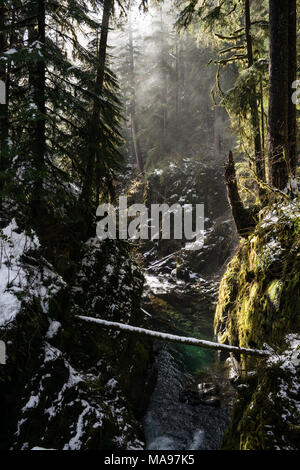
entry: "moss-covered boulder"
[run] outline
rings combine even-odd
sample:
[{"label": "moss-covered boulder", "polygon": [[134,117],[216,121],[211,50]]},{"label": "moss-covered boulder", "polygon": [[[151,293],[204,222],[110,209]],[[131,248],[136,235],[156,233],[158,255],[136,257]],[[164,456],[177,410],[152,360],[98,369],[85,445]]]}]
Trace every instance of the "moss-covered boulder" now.
[{"label": "moss-covered boulder", "polygon": [[300,386],[299,382],[300,372],[300,335],[290,334],[285,337],[285,349],[280,354],[276,354],[264,363],[258,364],[254,370],[243,374],[242,382],[238,387],[238,392],[233,411],[232,421],[225,434],[223,445],[223,449],[250,450],[299,450],[300,434]]},{"label": "moss-covered boulder", "polygon": [[286,359],[299,351],[299,344],[295,335],[300,332],[300,215],[299,200],[281,202],[265,209],[260,214],[260,221],[252,235],[246,240],[242,241],[221,282],[219,297],[215,318],[215,330],[219,342],[245,347],[262,348],[267,343],[274,351],[278,360],[269,362],[243,358],[241,364],[243,373],[234,410],[232,423],[224,439],[224,448],[249,449],[299,448],[300,397],[299,392],[299,363]]}]

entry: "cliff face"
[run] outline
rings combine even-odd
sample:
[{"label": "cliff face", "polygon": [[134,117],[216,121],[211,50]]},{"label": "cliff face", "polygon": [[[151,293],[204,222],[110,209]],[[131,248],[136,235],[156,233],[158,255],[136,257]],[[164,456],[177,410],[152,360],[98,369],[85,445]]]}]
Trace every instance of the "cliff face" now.
[{"label": "cliff face", "polygon": [[138,420],[144,411],[147,399],[147,373],[151,360],[151,349],[147,342],[117,332],[82,324],[74,317],[77,313],[144,326],[144,316],[139,306],[143,283],[143,278],[124,245],[114,241],[101,242],[93,238],[83,247],[81,260],[74,266],[75,272],[71,282],[63,279],[42,255],[39,241],[33,233],[25,233],[14,221],[1,232],[0,295],[0,337],[7,344],[7,364],[0,367],[0,449],[30,449],[36,446],[59,449],[140,449],[144,447],[143,433]]},{"label": "cliff face", "polygon": [[[172,265],[172,269],[176,267],[176,276],[189,280],[188,271],[206,276],[215,276],[231,255],[233,250],[237,243],[234,225],[227,200],[222,168],[218,165],[205,163],[200,159],[187,158],[182,161],[163,161],[160,168],[155,169],[147,175],[146,181],[136,181],[132,185],[132,179],[128,178],[129,182],[127,193],[129,204],[144,202],[150,211],[150,204],[167,204],[171,206],[178,203],[182,206],[186,204],[192,204],[195,212],[195,204],[204,204],[205,230],[204,237],[205,245],[202,249],[194,251],[185,250],[187,239],[176,239],[172,235],[170,240],[153,240],[143,241],[141,249],[148,264],[159,259],[177,252],[177,262]],[[174,228],[171,221],[171,235]]]},{"label": "cliff face", "polygon": [[300,243],[300,212],[299,201],[283,202],[263,210],[260,215],[260,221],[252,235],[246,240],[242,241],[221,282],[219,297],[215,318],[215,330],[220,342],[240,346],[261,348],[266,343],[275,350],[275,354],[269,361],[255,361],[243,358],[241,363],[242,375],[234,410],[232,423],[225,436],[224,447],[230,449],[298,449],[300,440],[300,387],[299,383],[300,347]]}]

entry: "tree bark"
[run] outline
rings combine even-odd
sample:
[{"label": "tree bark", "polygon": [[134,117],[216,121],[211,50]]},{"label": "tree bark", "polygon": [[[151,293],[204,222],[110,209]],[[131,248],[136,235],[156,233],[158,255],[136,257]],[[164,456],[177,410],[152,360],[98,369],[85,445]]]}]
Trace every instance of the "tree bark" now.
[{"label": "tree bark", "polygon": [[166,65],[166,55],[165,40],[166,42],[164,27],[163,9],[161,5],[160,10],[160,48],[161,58],[160,62],[161,72],[161,147],[162,157],[168,151],[167,140],[168,112],[168,85]]},{"label": "tree bark", "polygon": [[175,137],[174,135],[175,143],[175,152],[178,152],[178,144],[179,134],[178,136],[179,129],[180,99],[180,55],[181,57],[180,48],[180,40],[179,35],[175,33],[176,34],[175,41]]},{"label": "tree bark", "polygon": [[289,74],[288,69],[289,64],[288,51],[289,25],[289,0],[282,1],[274,0],[269,0],[270,58],[270,77],[269,100],[269,179],[270,184],[281,190],[285,188],[288,182],[289,174],[288,135],[288,110],[289,106],[288,99],[288,78]]},{"label": "tree bark", "polygon": [[33,8],[35,19],[29,29],[29,43],[31,48],[35,50],[36,58],[29,63],[29,93],[30,103],[35,106],[36,111],[38,118],[30,121],[29,128],[29,135],[31,139],[30,145],[31,145],[34,168],[36,172],[33,192],[32,197],[32,210],[37,211],[40,205],[43,188],[44,169],[46,148],[45,129],[45,116],[46,112],[45,103],[45,68],[44,57],[39,55],[44,55],[45,37],[45,0],[35,0],[34,5],[30,8]]},{"label": "tree bark", "polygon": [[264,105],[263,86],[263,82],[261,78],[260,83],[260,96],[261,114],[261,127],[262,145],[262,152],[263,158],[264,160],[265,150],[265,120]]},{"label": "tree bark", "polygon": [[[99,124],[100,118],[101,105],[99,99],[93,100],[91,118],[89,125],[89,141],[86,162],[85,174],[81,198],[88,206],[92,202],[93,186],[96,190],[96,199],[98,199],[99,183],[95,179],[99,178],[99,162],[100,128]],[[105,65],[107,46],[109,23],[113,5],[113,0],[104,0],[101,28],[101,33],[98,51],[98,66],[96,74],[95,87],[94,91],[98,96],[102,94],[104,81],[105,69]]]},{"label": "tree bark", "polygon": [[[8,158],[7,154],[8,148],[8,130],[9,126],[8,119],[8,111],[9,89],[9,85],[8,66],[4,61],[0,61],[0,81],[5,84],[4,95],[4,101],[6,102],[0,104],[0,209],[2,205],[2,197],[4,186],[4,173],[8,166]],[[6,20],[6,10],[4,2],[1,2],[0,7],[0,54],[6,51],[8,46],[7,35],[5,32]]]},{"label": "tree bark", "polygon": [[236,226],[239,235],[243,237],[247,237],[253,230],[257,222],[254,215],[250,210],[245,208],[243,204],[239,194],[234,162],[232,152],[230,151],[225,167],[225,178],[227,190],[227,194],[229,202],[231,207],[232,213]]},{"label": "tree bark", "polygon": [[[251,110],[251,122],[254,135],[254,143],[255,159],[256,175],[259,180],[265,181],[265,163],[262,150],[261,138],[260,131],[259,114],[257,101],[256,84],[254,79],[251,79],[250,85],[250,89],[249,102]],[[251,33],[251,23],[250,0],[245,0],[245,27],[247,50],[248,64],[248,68],[252,67],[254,62],[253,57],[253,43]]]},{"label": "tree bark", "polygon": [[293,84],[296,80],[297,76],[297,7],[296,0],[288,0],[289,8],[289,25],[288,48],[288,137],[289,153],[290,169],[293,176],[295,175],[297,164],[297,130],[296,105],[291,98],[294,91]]},{"label": "tree bark", "polygon": [[214,147],[214,151],[215,157],[219,160],[221,157],[221,143],[220,126],[219,111],[217,107],[215,107],[214,109],[214,113],[213,120],[214,118],[213,125],[213,129]]},{"label": "tree bark", "polygon": [[131,16],[129,11],[129,21],[128,25],[129,29],[129,49],[130,71],[130,95],[131,93],[130,102],[130,111],[131,123],[132,137],[133,143],[136,159],[138,170],[142,173],[144,170],[143,158],[142,158],[139,139],[138,134],[138,127],[136,117],[136,103],[135,88],[136,86],[135,81],[134,58],[133,38],[132,31]]}]

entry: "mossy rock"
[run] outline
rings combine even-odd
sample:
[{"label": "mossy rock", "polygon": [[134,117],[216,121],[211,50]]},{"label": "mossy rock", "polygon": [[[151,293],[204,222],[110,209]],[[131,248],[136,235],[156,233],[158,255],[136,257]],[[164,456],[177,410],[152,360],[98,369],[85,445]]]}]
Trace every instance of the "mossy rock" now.
[{"label": "mossy rock", "polygon": [[[152,388],[150,372],[152,365],[152,345],[147,341],[92,325],[80,323],[74,315],[81,314],[144,326],[144,316],[140,309],[140,300],[143,284],[143,277],[132,259],[126,245],[114,241],[100,242],[94,239],[85,245],[82,258],[78,263],[71,283],[65,283],[37,252],[36,256],[41,271],[52,269],[50,278],[60,286],[46,304],[37,291],[20,291],[21,308],[14,322],[4,331],[8,358],[7,365],[0,370],[0,449],[30,449],[35,446],[58,449],[142,449],[144,445],[143,431],[139,419],[145,411]],[[47,297],[51,286],[45,276],[37,276],[41,290]],[[35,281],[32,263],[27,267],[24,259],[24,269],[28,270],[29,287]]]},{"label": "mossy rock", "polygon": [[[297,222],[299,218],[299,201],[266,208],[260,214],[260,221],[252,235],[246,240],[241,241],[238,251],[230,263],[220,285],[219,298],[215,316],[215,332],[220,342],[243,347],[262,348],[266,342],[277,352],[282,352],[286,346],[286,335],[300,332],[300,235]],[[291,379],[287,373],[282,375],[281,367],[267,367],[264,362],[242,357],[242,370],[246,371],[254,367],[260,372],[257,383],[251,386],[246,395],[239,391],[234,409],[232,423],[228,430],[224,440],[224,448],[252,449],[299,448],[299,431],[297,422],[293,419],[282,419],[282,411],[285,405],[289,409],[288,401],[280,400],[273,403],[268,400],[269,395],[280,389],[278,381],[283,380],[287,385]]]}]

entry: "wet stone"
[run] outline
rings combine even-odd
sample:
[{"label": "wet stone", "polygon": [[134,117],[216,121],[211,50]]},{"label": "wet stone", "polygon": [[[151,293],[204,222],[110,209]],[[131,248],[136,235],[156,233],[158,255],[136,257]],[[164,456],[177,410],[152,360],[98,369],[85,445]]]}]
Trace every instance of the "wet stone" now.
[{"label": "wet stone", "polygon": [[219,395],[219,386],[211,383],[202,383],[197,385],[197,390],[187,389],[180,390],[179,395],[179,402],[187,404],[193,406],[205,405],[219,407],[221,401]]}]

